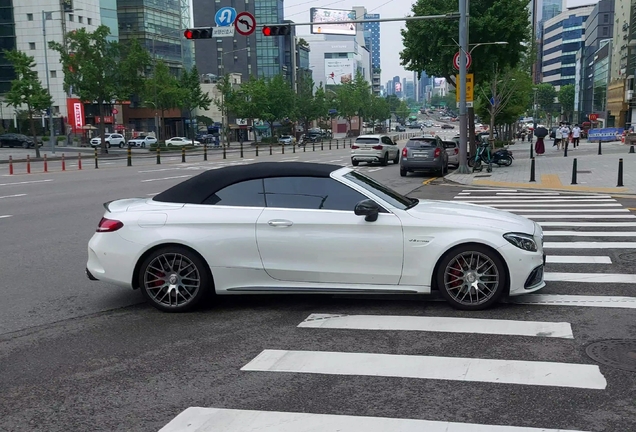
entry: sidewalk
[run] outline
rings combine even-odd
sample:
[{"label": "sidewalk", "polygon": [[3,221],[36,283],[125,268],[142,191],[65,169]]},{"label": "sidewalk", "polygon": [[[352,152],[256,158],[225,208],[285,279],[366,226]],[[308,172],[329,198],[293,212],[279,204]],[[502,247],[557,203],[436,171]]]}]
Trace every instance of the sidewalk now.
[{"label": "sidewalk", "polygon": [[[563,149],[557,151],[551,140],[546,142],[546,154],[535,157],[535,182],[530,182],[531,162],[529,155],[530,143],[518,141],[509,147],[515,159],[510,167],[493,166],[492,172],[488,173],[485,168],[480,172],[466,174],[450,173],[444,179],[465,185],[513,188],[525,188],[588,192],[636,194],[636,154],[629,154],[630,146],[618,142],[602,143],[602,155],[598,155],[598,143],[584,141],[577,149],[568,148],[568,157],[564,157]],[[623,158],[623,187],[617,187],[619,159]],[[573,159],[577,159],[577,185],[572,185]]]}]

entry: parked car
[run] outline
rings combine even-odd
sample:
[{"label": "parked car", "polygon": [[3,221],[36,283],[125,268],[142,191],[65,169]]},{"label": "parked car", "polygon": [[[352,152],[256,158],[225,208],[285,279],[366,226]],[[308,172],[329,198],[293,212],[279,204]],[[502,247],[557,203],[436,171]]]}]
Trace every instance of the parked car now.
[{"label": "parked car", "polygon": [[540,225],[522,216],[489,207],[449,201],[420,200],[407,197],[351,168],[334,165],[293,162],[264,162],[205,171],[152,197],[123,199],[106,203],[104,213],[88,245],[87,278],[139,290],[151,306],[166,312],[182,312],[192,309],[213,295],[285,293],[339,294],[430,294],[434,288],[456,309],[481,310],[496,304],[501,298],[532,293],[544,287],[543,231]]},{"label": "parked car", "polygon": [[443,129],[453,129],[456,128],[452,125],[448,124],[444,124],[440,127]]},{"label": "parked car", "polygon": [[406,130],[407,129],[403,126],[398,124],[395,128],[395,131],[398,132],[405,132]]},{"label": "parked car", "polygon": [[[191,138],[183,137],[174,137],[165,141],[165,144],[168,145],[177,146],[181,146],[192,145],[192,140]],[[201,144],[200,142],[195,140],[194,143],[195,146],[200,146]]]},{"label": "parked car", "polygon": [[402,151],[402,156],[400,160],[400,175],[404,178],[409,172],[422,171],[433,171],[436,175],[441,176],[448,171],[448,156],[441,138],[437,136],[410,137]]},{"label": "parked car", "polygon": [[[116,147],[123,148],[126,143],[125,138],[122,134],[116,133],[112,133],[104,135],[105,139],[107,148]],[[92,147],[97,147],[101,146],[102,141],[101,137],[98,136],[91,139],[90,143]]]},{"label": "parked car", "polygon": [[459,142],[454,140],[444,140],[443,143],[445,150],[448,155],[448,164],[457,167],[459,166]]},{"label": "parked car", "polygon": [[398,164],[400,155],[398,145],[387,135],[362,135],[357,137],[355,141],[351,146],[351,161],[353,166],[357,166],[361,162],[365,162],[369,163],[378,162],[384,166],[388,164],[389,160],[392,160],[394,164]]},{"label": "parked car", "polygon": [[279,144],[284,145],[291,145],[296,141],[294,137],[290,135],[283,135],[279,137],[278,142]]},{"label": "parked car", "polygon": [[[33,138],[22,134],[12,133],[7,133],[0,135],[0,147],[20,147],[25,148],[34,147],[34,142]],[[42,143],[38,141],[38,145],[42,147]]]},{"label": "parked car", "polygon": [[137,137],[129,140],[128,142],[128,146],[131,147],[139,147],[144,148],[153,144],[157,144],[157,140],[155,137],[146,135],[141,135]]}]

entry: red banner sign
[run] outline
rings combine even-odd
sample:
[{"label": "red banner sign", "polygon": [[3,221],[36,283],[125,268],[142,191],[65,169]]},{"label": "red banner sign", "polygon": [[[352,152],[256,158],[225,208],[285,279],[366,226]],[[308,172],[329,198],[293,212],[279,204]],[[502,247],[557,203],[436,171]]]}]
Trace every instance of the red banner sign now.
[{"label": "red banner sign", "polygon": [[72,98],[67,98],[67,108],[69,123],[72,128],[74,133],[82,133],[82,128],[85,124],[84,110],[84,106],[82,102],[78,99]]},{"label": "red banner sign", "polygon": [[[104,123],[106,124],[110,124],[114,123],[113,118],[113,116],[104,116]],[[101,122],[101,118],[99,117],[95,117],[95,121],[96,123],[100,123]]]}]

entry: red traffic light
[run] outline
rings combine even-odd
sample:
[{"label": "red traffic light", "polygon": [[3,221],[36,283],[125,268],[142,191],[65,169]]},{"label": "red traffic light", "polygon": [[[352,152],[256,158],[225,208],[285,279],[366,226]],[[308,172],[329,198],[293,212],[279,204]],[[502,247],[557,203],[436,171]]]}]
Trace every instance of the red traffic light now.
[{"label": "red traffic light", "polygon": [[193,39],[193,31],[189,29],[188,29],[184,31],[184,37],[187,39]]},{"label": "red traffic light", "polygon": [[262,32],[264,36],[286,36],[291,34],[291,26],[286,24],[287,25],[283,25],[263,26]]},{"label": "red traffic light", "polygon": [[264,36],[271,36],[271,28],[266,26],[264,28],[263,26],[262,32]]}]

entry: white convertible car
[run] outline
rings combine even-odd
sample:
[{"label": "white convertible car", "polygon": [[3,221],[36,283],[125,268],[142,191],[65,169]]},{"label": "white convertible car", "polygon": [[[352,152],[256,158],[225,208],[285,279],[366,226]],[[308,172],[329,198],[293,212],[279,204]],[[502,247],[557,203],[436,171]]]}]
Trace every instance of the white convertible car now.
[{"label": "white convertible car", "polygon": [[525,218],[508,212],[471,204],[408,198],[351,169],[333,165],[292,162],[273,162],[229,167],[207,171],[168,189],[152,198],[124,199],[105,203],[106,212],[88,245],[87,277],[139,290],[152,305],[163,311],[186,311],[211,294],[293,293],[426,294],[437,289],[451,305],[459,309],[476,310],[491,306],[504,296],[530,293],[543,287],[543,233],[539,225]]}]

